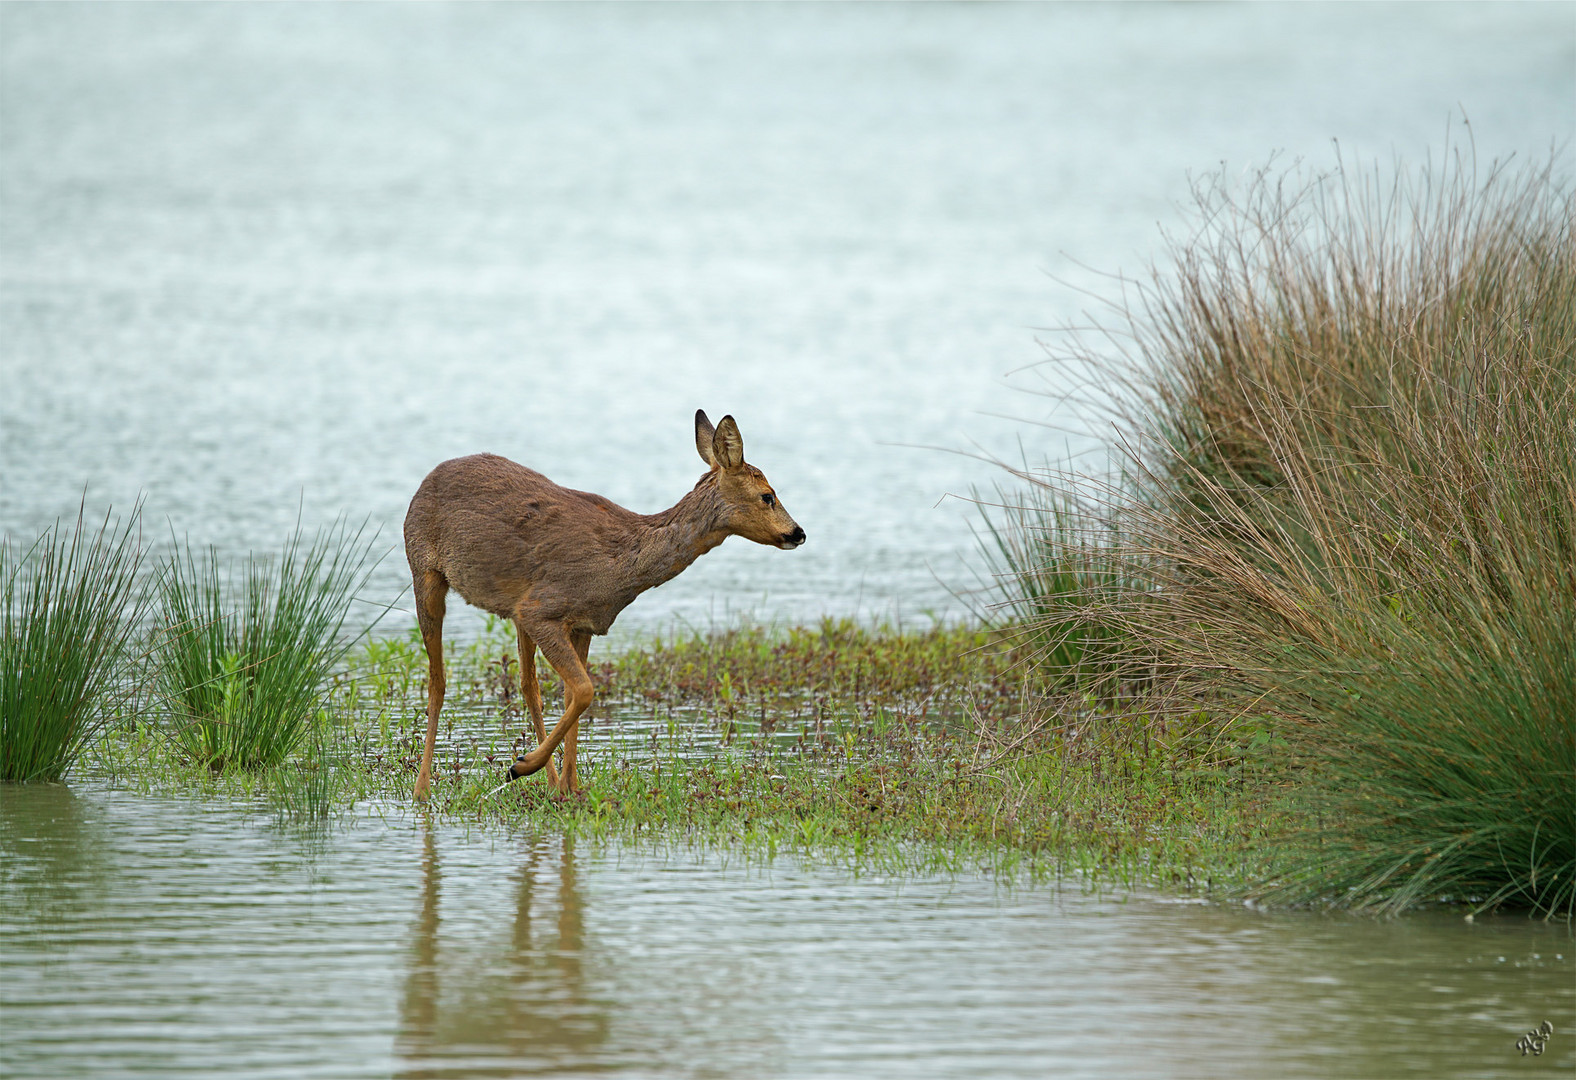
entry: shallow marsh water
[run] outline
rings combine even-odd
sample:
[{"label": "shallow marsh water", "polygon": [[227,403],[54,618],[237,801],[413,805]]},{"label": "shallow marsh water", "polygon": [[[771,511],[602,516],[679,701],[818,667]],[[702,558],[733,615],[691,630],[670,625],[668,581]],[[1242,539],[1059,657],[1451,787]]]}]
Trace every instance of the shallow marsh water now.
[{"label": "shallow marsh water", "polygon": [[[1537,154],[1576,135],[1570,5],[205,5],[2,5],[0,24],[0,528],[29,538],[59,515],[146,496],[150,540],[181,534],[234,555],[275,550],[294,519],[371,518],[392,548],[367,599],[382,606],[409,582],[397,545],[403,509],[423,474],[444,457],[490,449],[646,513],[671,505],[701,472],[688,425],[695,408],[738,415],[748,449],[810,536],[792,555],[732,541],[624,613],[616,632],[724,622],[741,611],[774,621],[961,613],[949,590],[971,587],[972,509],[952,498],[1005,478],[1001,469],[929,446],[1035,460],[1103,445],[1108,429],[1064,370],[1040,367],[1037,337],[1113,292],[1112,273],[1142,271],[1187,198],[1189,174],[1252,172],[1277,152],[1327,170],[1336,138],[1350,161],[1420,160],[1466,138],[1463,109],[1482,157]],[[476,621],[455,603],[458,633]]]},{"label": "shallow marsh water", "polygon": [[[731,412],[811,540],[792,556],[731,543],[625,613],[625,632],[748,612],[769,620],[954,611],[971,514],[943,498],[999,478],[988,465],[914,444],[1033,456],[1090,446],[1091,422],[1048,370],[1045,400],[1008,392],[1005,374],[1039,359],[1035,328],[1079,317],[1082,287],[1146,263],[1192,172],[1257,168],[1276,149],[1328,166],[1328,140],[1377,160],[1437,152],[1459,106],[1472,118],[1482,154],[1527,153],[1576,133],[1571,5],[738,7],[1,4],[0,15],[0,530],[29,537],[60,514],[147,494],[151,536],[172,529],[232,554],[273,549],[293,521],[368,516],[391,542],[418,478],[443,456],[491,448],[644,511],[667,505],[695,479],[688,414]],[[7,1077],[627,1075],[721,1077],[1041,1076],[1328,1077],[1570,1075],[1576,1030],[1571,938],[1536,922],[1426,915],[1388,924],[999,885],[979,876],[888,881],[781,860],[769,865],[442,825],[371,807],[324,834],[277,829],[260,809],[138,796],[75,779],[72,787],[0,788],[0,1073]],[[1547,1018],[1557,1031],[1543,1058],[1520,1057],[1514,1040]],[[404,586],[395,551],[368,598],[381,606]],[[600,725],[596,739],[644,738],[655,720]],[[1072,428],[1042,433],[995,412]]]},{"label": "shallow marsh water", "polygon": [[[785,859],[749,865],[715,853],[612,846],[446,825],[370,808],[327,832],[295,831],[239,807],[135,796],[108,788],[37,786],[0,790],[0,1072],[9,1077],[148,1076],[314,1077],[567,1075],[738,1077],[1481,1077],[1567,1074],[1576,1062],[1576,945],[1566,930],[1523,919],[1426,915],[1395,922],[1256,912],[1136,895],[1124,900],[1067,887],[1005,887],[980,878],[881,880]],[[1515,1040],[1548,1019],[1556,1033],[1543,1057],[1521,1057]]]}]

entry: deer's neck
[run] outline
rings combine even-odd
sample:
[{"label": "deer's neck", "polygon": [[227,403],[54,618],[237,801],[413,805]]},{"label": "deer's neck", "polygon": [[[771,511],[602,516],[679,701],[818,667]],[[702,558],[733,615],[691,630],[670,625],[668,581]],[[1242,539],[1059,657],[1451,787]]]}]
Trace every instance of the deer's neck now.
[{"label": "deer's neck", "polygon": [[724,525],[724,505],[712,477],[708,476],[671,508],[647,518],[647,530],[640,545],[635,567],[639,585],[642,590],[661,584],[684,570],[700,556],[718,545],[730,534]]}]

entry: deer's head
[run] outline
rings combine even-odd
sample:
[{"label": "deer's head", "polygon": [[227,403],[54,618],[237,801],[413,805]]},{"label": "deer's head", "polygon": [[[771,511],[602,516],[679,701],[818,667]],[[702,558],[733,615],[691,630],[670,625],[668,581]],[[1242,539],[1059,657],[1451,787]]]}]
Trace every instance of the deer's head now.
[{"label": "deer's head", "polygon": [[744,460],[742,438],[732,416],[725,416],[714,429],[703,410],[697,410],[695,418],[696,445],[701,458],[710,466],[724,505],[724,523],[730,532],[758,543],[790,550],[805,542],[805,533],[782,506],[765,474]]}]

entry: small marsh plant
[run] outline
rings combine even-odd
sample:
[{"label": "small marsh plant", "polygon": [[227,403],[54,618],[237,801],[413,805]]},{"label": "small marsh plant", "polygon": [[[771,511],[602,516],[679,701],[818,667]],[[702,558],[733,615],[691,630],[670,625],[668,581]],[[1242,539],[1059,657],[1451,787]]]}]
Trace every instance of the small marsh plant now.
[{"label": "small marsh plant", "polygon": [[344,767],[342,756],[331,741],[330,722],[327,711],[320,711],[312,723],[310,734],[303,739],[304,751],[277,768],[269,778],[268,798],[277,822],[307,825],[323,825],[331,822],[336,815],[346,810],[354,797],[340,781],[339,773]]},{"label": "small marsh plant", "polygon": [[213,548],[198,556],[188,544],[172,557],[163,574],[156,650],[160,693],[171,713],[174,735],[185,752],[213,769],[267,767],[283,761],[307,731],[320,706],[325,681],[359,634],[345,635],[350,605],[377,563],[364,527],[353,532],[340,523],[305,543],[299,527],[291,535],[280,558],[249,556],[239,574],[225,572]]},{"label": "small marsh plant", "polygon": [[4,589],[0,621],[0,781],[59,780],[110,712],[110,702],[126,688],[129,645],[151,593],[138,577],[143,554],[139,541],[140,504],[122,526],[107,516],[95,530],[80,513],[72,527],[58,522],[25,549],[8,537],[0,541],[0,583]]},{"label": "small marsh plant", "polygon": [[1130,694],[1146,667],[1139,659],[1142,648],[1110,614],[1134,585],[1125,578],[1126,562],[1116,554],[1117,529],[1100,520],[1097,507],[1081,501],[1070,488],[1039,484],[1016,496],[1000,495],[993,512],[984,501],[982,552],[992,573],[977,613],[983,622],[996,627],[1014,642],[1023,660],[1047,688],[1076,691],[1110,703]]}]

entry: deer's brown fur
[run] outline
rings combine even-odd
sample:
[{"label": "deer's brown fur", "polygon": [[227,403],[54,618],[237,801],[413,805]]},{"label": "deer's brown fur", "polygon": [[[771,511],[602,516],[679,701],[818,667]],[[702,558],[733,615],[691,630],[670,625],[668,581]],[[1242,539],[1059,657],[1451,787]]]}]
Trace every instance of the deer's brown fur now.
[{"label": "deer's brown fur", "polygon": [[[576,790],[575,750],[577,723],[594,696],[586,661],[591,636],[606,633],[619,613],[642,592],[670,579],[732,534],[788,550],[804,542],[804,532],[782,507],[764,474],[743,460],[742,439],[731,415],[713,428],[702,410],[695,418],[697,450],[711,468],[675,506],[651,516],[632,512],[596,494],[561,487],[541,474],[497,455],[481,454],[444,461],[425,478],[411,502],[404,524],[406,553],[412,573],[418,621],[429,660],[428,726],[415,797],[426,798],[439,715],[445,690],[442,656],[442,629],[447,593],[451,587],[472,605],[515,623],[519,644],[522,692],[540,745],[510,767],[511,779],[546,768],[551,782],[562,791]],[[565,710],[549,735],[545,728],[534,657],[537,647],[565,683]],[[563,771],[553,770],[551,755],[563,743]]]}]

